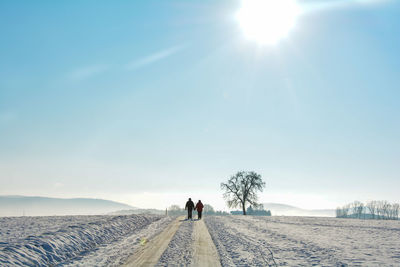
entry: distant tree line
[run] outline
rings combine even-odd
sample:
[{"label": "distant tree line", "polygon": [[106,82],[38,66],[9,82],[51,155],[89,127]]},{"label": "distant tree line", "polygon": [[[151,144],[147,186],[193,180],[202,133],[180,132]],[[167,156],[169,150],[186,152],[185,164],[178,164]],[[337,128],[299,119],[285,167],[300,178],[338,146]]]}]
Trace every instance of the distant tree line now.
[{"label": "distant tree line", "polygon": [[[247,216],[248,215],[257,216],[271,216],[271,211],[269,210],[264,210],[262,205],[258,205],[257,208],[253,208],[252,206],[249,206],[246,211]],[[241,215],[242,213],[242,211],[238,211],[239,210],[235,211],[231,211],[231,214],[234,215]]]},{"label": "distant tree line", "polygon": [[354,201],[354,202],[343,206],[336,209],[336,218],[349,218],[370,219],[393,220],[398,220],[399,218],[400,204],[396,203],[391,203],[387,201],[370,201],[366,203],[363,203],[359,201]]},{"label": "distant tree line", "polygon": [[[203,213],[203,215],[212,215],[223,216],[228,215],[230,214],[224,211],[215,211],[215,210],[212,206],[208,204],[204,204]],[[183,208],[182,208],[178,205],[171,205],[167,210],[168,215],[174,216],[185,215],[187,214],[187,211]]]},{"label": "distant tree line", "polygon": [[206,204],[204,205],[203,214],[210,215],[223,215],[221,216],[229,215],[229,213],[224,211],[215,211],[213,207],[211,206],[212,205]]}]

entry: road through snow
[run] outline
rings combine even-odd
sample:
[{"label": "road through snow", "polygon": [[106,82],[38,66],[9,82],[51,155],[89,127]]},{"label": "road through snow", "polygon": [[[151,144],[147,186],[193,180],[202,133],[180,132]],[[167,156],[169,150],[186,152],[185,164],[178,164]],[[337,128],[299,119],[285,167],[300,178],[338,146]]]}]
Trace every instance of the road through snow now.
[{"label": "road through snow", "polygon": [[143,243],[143,247],[139,249],[131,256],[128,259],[124,266],[153,266],[158,263],[159,259],[164,252],[167,248],[178,229],[181,223],[181,219],[178,218],[168,225],[164,231],[152,239],[150,239],[146,242]]},{"label": "road through snow", "polygon": [[220,264],[218,253],[203,220],[185,220],[181,216],[164,229],[165,230],[153,239],[148,241],[143,247],[135,252],[127,261],[123,266],[203,266],[218,267]]},{"label": "road through snow", "polygon": [[128,216],[77,216],[0,218],[0,266],[178,266],[396,266],[400,266],[400,221],[385,221],[307,217],[206,216],[203,220],[186,220],[182,218],[147,215],[130,215]]}]

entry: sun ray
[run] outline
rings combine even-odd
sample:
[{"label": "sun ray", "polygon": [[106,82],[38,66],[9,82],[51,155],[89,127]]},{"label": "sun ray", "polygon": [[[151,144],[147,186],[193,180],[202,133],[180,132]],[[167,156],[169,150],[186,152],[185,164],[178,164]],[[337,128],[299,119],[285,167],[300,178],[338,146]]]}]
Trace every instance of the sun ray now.
[{"label": "sun ray", "polygon": [[262,45],[274,45],[287,36],[296,24],[297,18],[300,13],[300,9],[295,0],[242,0],[241,7],[236,15],[239,24],[246,38]]}]

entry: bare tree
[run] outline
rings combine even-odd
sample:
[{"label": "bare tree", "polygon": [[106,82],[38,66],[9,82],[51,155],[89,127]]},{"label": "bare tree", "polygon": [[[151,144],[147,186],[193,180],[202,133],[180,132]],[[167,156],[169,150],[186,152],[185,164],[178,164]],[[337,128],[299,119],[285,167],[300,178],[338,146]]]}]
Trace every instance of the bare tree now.
[{"label": "bare tree", "polygon": [[350,208],[350,204],[348,204],[341,207],[338,207],[336,210],[336,217],[341,218],[347,218],[348,216],[349,210]]},{"label": "bare tree", "polygon": [[221,189],[225,191],[224,193],[224,197],[226,200],[229,207],[241,207],[243,211],[243,215],[246,215],[246,205],[249,204],[254,207],[258,207],[257,199],[258,201],[257,191],[262,191],[265,186],[265,182],[263,182],[260,175],[254,172],[246,172],[242,171],[237,173],[229,179],[227,183],[221,183]]},{"label": "bare tree", "polygon": [[386,201],[382,201],[382,207],[383,219],[389,219],[390,215],[389,214],[390,207],[390,203]]},{"label": "bare tree", "polygon": [[337,218],[341,218],[344,217],[343,210],[341,207],[337,207],[336,210],[336,216]]},{"label": "bare tree", "polygon": [[366,204],[358,201],[355,201],[351,203],[336,209],[336,217],[341,218],[351,217],[356,218],[361,218],[366,219],[367,211],[369,211],[368,218],[373,219],[395,220],[399,219],[400,208],[400,204],[396,203],[390,203],[387,201],[370,201]]},{"label": "bare tree", "polygon": [[363,214],[364,216],[363,216],[365,220],[365,215],[364,209],[365,211],[364,204],[360,202],[358,206],[357,212],[358,216],[358,218],[362,219],[361,218]]},{"label": "bare tree", "polygon": [[369,201],[366,206],[367,206],[368,209],[372,219],[375,219],[376,213],[377,205],[376,201]]},{"label": "bare tree", "polygon": [[349,205],[351,205],[350,207],[351,211],[350,211],[353,216],[353,217],[360,218],[361,218],[362,210],[363,212],[363,203],[362,203],[359,201],[354,201],[354,202]]},{"label": "bare tree", "polygon": [[398,220],[399,218],[400,205],[397,203],[396,203],[392,205],[393,211],[394,219]]},{"label": "bare tree", "polygon": [[215,210],[214,209],[211,205],[207,204],[204,204],[204,214],[215,214]]},{"label": "bare tree", "polygon": [[178,205],[171,205],[168,209],[167,213],[174,216],[184,214],[184,209],[183,209]]},{"label": "bare tree", "polygon": [[393,207],[391,203],[388,203],[387,206],[387,210],[386,215],[387,213],[387,219],[391,219],[390,220],[394,218],[393,215]]},{"label": "bare tree", "polygon": [[384,201],[377,201],[377,215],[378,219],[383,219],[384,215]]},{"label": "bare tree", "polygon": [[350,204],[348,204],[344,206],[342,210],[343,210],[343,215],[346,219],[348,217],[350,208]]}]

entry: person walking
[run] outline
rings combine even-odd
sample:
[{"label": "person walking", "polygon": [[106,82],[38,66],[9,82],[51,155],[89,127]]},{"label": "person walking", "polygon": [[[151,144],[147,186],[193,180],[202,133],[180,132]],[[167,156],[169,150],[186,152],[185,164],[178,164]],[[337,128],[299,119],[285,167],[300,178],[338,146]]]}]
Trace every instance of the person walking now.
[{"label": "person walking", "polygon": [[202,217],[202,211],[204,206],[201,201],[200,199],[196,205],[195,210],[197,210],[198,216],[199,221]]},{"label": "person walking", "polygon": [[185,209],[189,210],[188,211],[188,220],[191,219],[192,219],[192,212],[194,208],[194,204],[192,200],[191,199],[190,197],[189,200],[186,202]]}]

